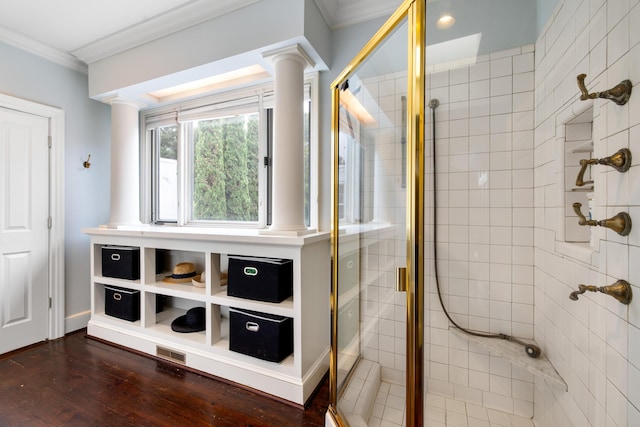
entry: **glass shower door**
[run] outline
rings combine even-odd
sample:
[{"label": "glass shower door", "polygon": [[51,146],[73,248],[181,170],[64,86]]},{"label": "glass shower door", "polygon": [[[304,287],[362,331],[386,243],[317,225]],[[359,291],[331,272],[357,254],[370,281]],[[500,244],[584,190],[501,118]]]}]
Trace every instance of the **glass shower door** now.
[{"label": "glass shower door", "polygon": [[333,205],[332,240],[333,264],[331,394],[330,412],[339,425],[414,425],[411,419],[422,419],[422,316],[423,308],[417,309],[416,286],[422,287],[422,243],[421,239],[423,156],[422,146],[424,105],[423,63],[419,47],[416,55],[415,43],[423,30],[419,14],[424,12],[424,2],[405,1],[333,85]]},{"label": "glass shower door", "polygon": [[[343,390],[338,399],[338,407],[347,417],[351,425],[361,425],[354,420],[367,420],[381,409],[373,407],[382,386],[390,388],[392,384],[402,391],[404,375],[404,312],[406,307],[403,294],[398,294],[395,289],[395,268],[406,266],[406,250],[404,201],[406,190],[401,184],[401,152],[405,148],[399,133],[401,115],[394,110],[401,105],[400,99],[394,100],[395,95],[389,95],[388,111],[375,112],[376,117],[358,117],[343,104],[340,109],[338,164],[338,204],[339,226],[337,268],[338,281],[337,298],[337,368],[338,386]],[[364,101],[374,93],[380,93],[380,86],[389,82],[367,78],[359,79],[354,74],[349,80],[349,85],[362,95],[361,102],[371,109],[381,107],[376,100]],[[398,76],[393,78],[393,87],[397,80],[406,81],[406,77]],[[393,375],[391,383],[383,373]]]}]

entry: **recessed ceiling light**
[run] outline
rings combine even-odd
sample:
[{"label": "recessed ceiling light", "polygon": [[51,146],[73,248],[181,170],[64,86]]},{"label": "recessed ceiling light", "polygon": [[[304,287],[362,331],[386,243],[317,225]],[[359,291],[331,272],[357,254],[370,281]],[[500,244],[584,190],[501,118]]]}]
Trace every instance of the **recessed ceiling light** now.
[{"label": "recessed ceiling light", "polygon": [[439,29],[445,29],[449,28],[454,25],[455,21],[454,17],[448,14],[445,14],[440,17],[436,23],[436,27]]}]

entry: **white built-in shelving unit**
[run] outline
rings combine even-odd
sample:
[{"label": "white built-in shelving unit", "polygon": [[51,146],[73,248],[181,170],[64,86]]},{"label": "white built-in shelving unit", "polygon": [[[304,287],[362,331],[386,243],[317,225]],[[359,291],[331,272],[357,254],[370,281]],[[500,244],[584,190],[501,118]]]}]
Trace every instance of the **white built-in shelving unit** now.
[{"label": "white built-in shelving unit", "polygon": [[[226,230],[203,228],[152,226],[142,226],[113,229],[105,228],[82,229],[91,239],[91,318],[88,324],[88,335],[244,385],[301,405],[305,403],[328,370],[330,337],[330,246],[329,233],[316,233],[299,236],[281,236],[259,233],[255,230]],[[228,255],[239,255],[288,259],[293,260],[293,296],[280,303],[270,303],[228,296],[220,276],[226,269]],[[293,353],[279,363],[266,361],[229,350],[229,332],[228,311],[231,307],[290,317],[293,321]],[[101,248],[107,245],[140,247],[140,280],[128,280],[102,276]],[[105,285],[140,291],[140,321],[130,322],[105,314]],[[172,266],[181,261],[193,262],[197,267],[197,272],[206,271],[205,288],[194,287],[190,282],[177,284],[162,282],[163,278],[171,273]],[[206,307],[206,331],[190,333],[177,333],[171,330],[171,322],[194,306]],[[165,309],[156,313],[158,295],[165,299]],[[161,265],[155,261],[162,258],[171,262]]]}]

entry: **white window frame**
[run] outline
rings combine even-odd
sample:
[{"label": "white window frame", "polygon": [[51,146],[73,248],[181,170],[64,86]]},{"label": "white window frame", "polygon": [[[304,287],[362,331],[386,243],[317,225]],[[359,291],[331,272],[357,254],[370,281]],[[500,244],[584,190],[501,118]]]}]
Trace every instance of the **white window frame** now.
[{"label": "white window frame", "polygon": [[[145,223],[153,224],[152,211],[153,180],[151,127],[180,122],[179,116],[186,117],[188,111],[195,113],[200,109],[207,110],[213,106],[257,96],[259,100],[259,113],[261,122],[265,121],[267,108],[272,106],[273,83],[235,90],[170,105],[142,111],[140,120],[141,162],[141,215]],[[259,169],[259,221],[255,222],[208,221],[190,220],[190,214],[192,192],[190,180],[184,174],[191,169],[191,155],[187,152],[189,144],[178,143],[178,203],[177,222],[165,225],[187,227],[192,226],[201,227],[250,228],[266,228],[267,169],[261,165]],[[315,72],[305,76],[305,85],[309,85],[310,106],[309,141],[310,168],[309,229],[318,229],[319,163],[319,74]],[[259,138],[259,159],[263,159],[266,155],[267,136],[265,127],[261,126]],[[180,139],[184,140],[185,135],[181,134]],[[180,127],[180,134],[185,130]]]}]

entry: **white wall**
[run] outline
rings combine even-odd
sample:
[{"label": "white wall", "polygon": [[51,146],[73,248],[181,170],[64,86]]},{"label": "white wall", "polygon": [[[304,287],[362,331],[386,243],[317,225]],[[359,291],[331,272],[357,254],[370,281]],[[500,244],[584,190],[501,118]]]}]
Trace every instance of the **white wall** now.
[{"label": "white wall", "polygon": [[[90,305],[89,268],[89,238],[80,232],[81,228],[106,223],[108,219],[109,207],[110,142],[110,111],[108,106],[89,99],[88,94],[87,76],[0,42],[0,56],[2,63],[0,70],[0,93],[64,109],[66,118],[65,129],[65,244],[66,332],[85,326]],[[85,169],[82,162],[91,154],[91,169]]]},{"label": "white wall", "polygon": [[[640,300],[640,225],[640,162],[640,97],[635,92],[626,106],[619,106],[608,100],[579,101],[576,75],[586,73],[587,87],[592,91],[607,90],[627,78],[636,86],[640,81],[640,0],[561,0],[536,43],[535,203],[535,337],[568,385],[568,392],[560,391],[539,380],[535,382],[535,425],[540,426],[598,426],[619,427],[640,425]],[[565,129],[563,123],[592,103],[594,155],[599,158],[613,154],[619,148],[628,147],[635,157],[631,169],[624,174],[600,165],[592,168],[595,184],[595,219],[609,218],[619,211],[629,211],[635,226],[627,238],[600,227],[594,230],[597,238],[593,248],[582,248],[562,243],[564,214],[563,147]],[[592,293],[581,295],[576,302],[567,297],[580,284],[609,285],[622,278],[632,284],[635,297],[628,307],[606,295]]]}]

